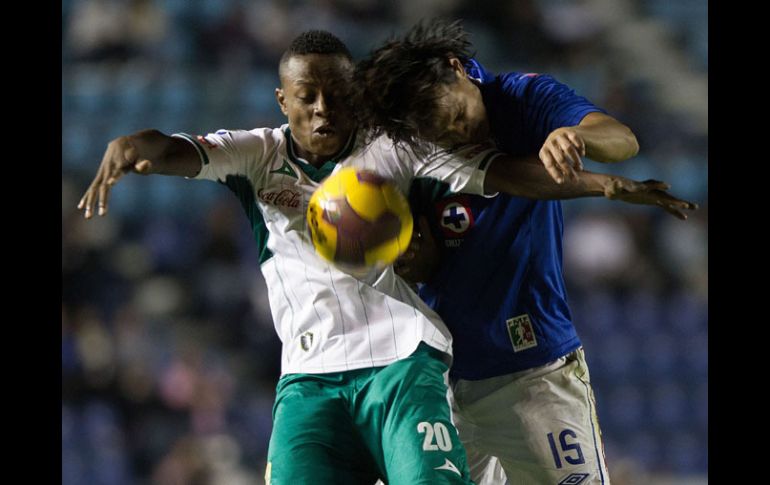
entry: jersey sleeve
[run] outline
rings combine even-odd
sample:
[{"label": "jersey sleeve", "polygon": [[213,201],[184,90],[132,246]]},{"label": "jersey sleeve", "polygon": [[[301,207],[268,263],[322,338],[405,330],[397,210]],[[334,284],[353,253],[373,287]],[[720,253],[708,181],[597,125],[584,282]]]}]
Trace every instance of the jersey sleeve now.
[{"label": "jersey sleeve", "polygon": [[493,82],[495,78],[494,74],[485,69],[476,59],[472,58],[466,62],[464,66],[468,75],[484,83]]},{"label": "jersey sleeve", "polygon": [[409,160],[413,171],[413,178],[432,178],[446,183],[450,191],[485,195],[484,188],[484,182],[488,168],[493,160],[503,154],[491,143],[484,144],[464,145],[450,149],[444,149],[431,145],[424,145],[425,156],[418,156],[413,150],[407,150],[403,157]]},{"label": "jersey sleeve", "polygon": [[503,77],[503,84],[506,94],[511,95],[524,104],[525,108],[526,123],[535,128],[536,135],[544,139],[555,129],[566,126],[575,126],[588,114],[592,112],[606,113],[606,111],[596,106],[584,97],[579,95],[570,87],[558,81],[550,75],[530,73],[526,74],[510,73]]},{"label": "jersey sleeve", "polygon": [[201,171],[193,178],[198,179],[205,179],[225,183],[228,176],[245,176],[254,181],[261,178],[266,159],[274,144],[270,135],[271,129],[259,129],[250,131],[240,130],[219,130],[204,136],[200,135],[194,136],[184,133],[177,133],[170,136],[183,139],[192,144],[201,159]]}]

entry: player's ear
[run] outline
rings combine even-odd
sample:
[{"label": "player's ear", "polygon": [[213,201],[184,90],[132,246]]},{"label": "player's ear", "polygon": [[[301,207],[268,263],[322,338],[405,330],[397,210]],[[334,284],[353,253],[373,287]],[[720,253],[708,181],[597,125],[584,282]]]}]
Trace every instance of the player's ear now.
[{"label": "player's ear", "polygon": [[276,88],[275,91],[275,96],[278,103],[283,114],[288,116],[288,111],[286,105],[286,101],[283,90],[280,88]]},{"label": "player's ear", "polygon": [[465,69],[462,63],[459,59],[455,57],[451,57],[449,60],[450,65],[458,78],[462,79],[467,77]]}]

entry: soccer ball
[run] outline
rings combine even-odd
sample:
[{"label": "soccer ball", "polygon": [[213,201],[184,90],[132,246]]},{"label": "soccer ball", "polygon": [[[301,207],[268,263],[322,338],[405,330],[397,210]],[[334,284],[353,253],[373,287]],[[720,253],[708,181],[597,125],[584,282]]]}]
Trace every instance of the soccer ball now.
[{"label": "soccer ball", "polygon": [[369,269],[375,267],[381,269],[394,262],[406,249],[412,236],[413,222],[408,202],[396,186],[387,179],[371,171],[345,167],[326,179],[310,198],[307,213],[307,223],[316,252],[326,260],[344,269]]}]

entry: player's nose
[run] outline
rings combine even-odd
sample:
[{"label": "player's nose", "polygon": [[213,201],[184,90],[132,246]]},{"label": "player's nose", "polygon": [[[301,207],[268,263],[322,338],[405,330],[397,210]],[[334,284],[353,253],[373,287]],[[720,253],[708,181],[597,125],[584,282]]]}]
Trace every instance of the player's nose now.
[{"label": "player's nose", "polygon": [[318,115],[324,116],[328,115],[330,110],[330,106],[327,98],[321,94],[319,94],[316,99],[314,106],[314,113]]}]

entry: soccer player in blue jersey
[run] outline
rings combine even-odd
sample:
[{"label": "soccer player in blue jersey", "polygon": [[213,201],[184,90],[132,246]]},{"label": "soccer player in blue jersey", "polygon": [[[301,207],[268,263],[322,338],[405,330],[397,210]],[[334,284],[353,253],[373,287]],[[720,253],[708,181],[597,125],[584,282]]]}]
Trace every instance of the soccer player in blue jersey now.
[{"label": "soccer player in blue jersey", "polygon": [[[445,184],[420,179],[412,185],[410,196],[415,212],[429,221],[416,245],[399,261],[402,276],[421,282],[419,294],[441,316],[453,334],[454,361],[450,373],[455,423],[467,450],[472,478],[478,483],[503,483],[506,474],[511,484],[609,484],[592,388],[581,344],[570,315],[562,272],[562,215],[560,201],[526,199],[502,194],[490,197],[451,193]],[[616,162],[636,155],[639,146],[631,130],[551,76],[529,73],[489,74],[470,55],[467,35],[458,22],[433,21],[419,24],[403,37],[389,41],[358,65],[356,77],[361,89],[363,122],[398,142],[411,144],[421,139],[449,147],[492,139],[500,150],[522,158],[520,163],[542,163],[558,184],[574,180],[582,169],[582,155],[601,162]],[[427,251],[435,238],[439,257]],[[681,219],[687,218],[680,209],[668,210]]]}]

